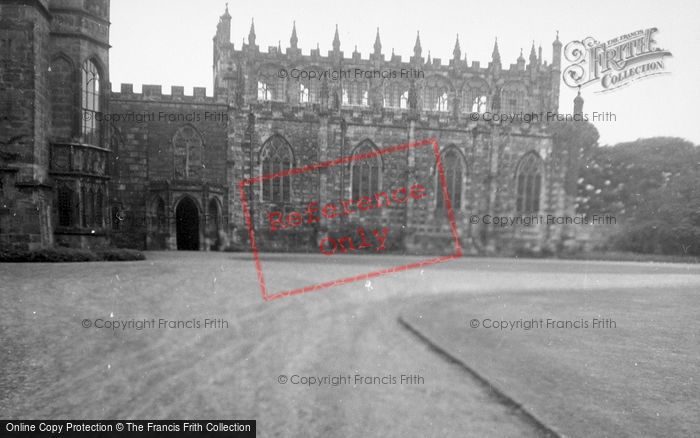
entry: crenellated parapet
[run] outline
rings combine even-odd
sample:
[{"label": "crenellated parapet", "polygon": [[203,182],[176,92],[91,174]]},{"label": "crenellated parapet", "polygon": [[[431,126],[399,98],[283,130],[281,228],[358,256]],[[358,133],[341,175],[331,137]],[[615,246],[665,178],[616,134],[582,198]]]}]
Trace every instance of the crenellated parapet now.
[{"label": "crenellated parapet", "polygon": [[164,94],[161,85],[144,84],[140,93],[134,92],[133,84],[129,83],[122,83],[118,92],[112,91],[110,95],[110,100],[115,101],[129,101],[175,103],[192,104],[226,104],[225,90],[219,90],[218,97],[211,96],[207,96],[205,87],[194,87],[191,95],[185,94],[185,87],[181,86],[172,86],[170,90],[170,94]]},{"label": "crenellated parapet", "polygon": [[[294,105],[318,105],[336,111],[343,107],[361,106],[374,109],[387,108],[400,111],[413,109],[421,112],[464,113],[494,111],[509,113],[556,111],[558,105],[561,43],[553,43],[553,61],[550,65],[542,59],[542,48],[537,52],[533,41],[528,61],[521,52],[516,62],[507,66],[503,65],[497,42],[495,43],[491,61],[485,65],[477,61],[468,61],[457,35],[452,58],[446,62],[438,58],[425,57],[418,33],[412,56],[406,61],[392,49],[389,56],[384,54],[378,28],[372,54],[364,55],[357,50],[343,52],[337,26],[333,36],[332,49],[323,55],[319,48],[303,51],[298,46],[299,36],[294,22],[289,46],[285,49],[278,45],[262,50],[256,43],[255,25],[251,23],[247,41],[237,46],[221,38],[231,33],[223,28],[230,22],[224,14],[221,19],[214,41],[215,62],[214,69],[214,81],[217,91],[225,89],[233,105],[240,107],[263,101],[274,101]],[[328,94],[327,103],[323,94],[324,87]],[[414,94],[413,102],[409,101],[410,92]]]}]

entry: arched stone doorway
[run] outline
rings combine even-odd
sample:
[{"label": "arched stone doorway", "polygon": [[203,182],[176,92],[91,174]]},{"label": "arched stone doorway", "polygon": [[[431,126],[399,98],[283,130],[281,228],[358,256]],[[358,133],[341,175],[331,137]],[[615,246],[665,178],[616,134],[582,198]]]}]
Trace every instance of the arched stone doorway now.
[{"label": "arched stone doorway", "polygon": [[176,208],[176,228],[177,250],[200,250],[199,242],[200,238],[199,229],[199,211],[194,201],[188,197],[184,197],[178,204]]}]

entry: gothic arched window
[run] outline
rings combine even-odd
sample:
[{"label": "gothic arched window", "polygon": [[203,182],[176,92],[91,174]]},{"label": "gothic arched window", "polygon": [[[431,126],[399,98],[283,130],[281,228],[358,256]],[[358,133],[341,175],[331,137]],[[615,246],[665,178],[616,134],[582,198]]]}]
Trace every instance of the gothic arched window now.
[{"label": "gothic arched window", "polygon": [[258,81],[258,101],[268,101],[273,100],[273,87],[267,83],[262,81]]},{"label": "gothic arched window", "polygon": [[400,97],[399,106],[400,109],[408,109],[409,105],[409,91],[407,90],[402,93]]},{"label": "gothic arched window", "polygon": [[442,87],[436,86],[427,86],[424,92],[423,102],[425,110],[444,112],[448,111],[448,94],[446,89]]},{"label": "gothic arched window", "polygon": [[364,106],[368,106],[368,87],[365,82],[357,81],[350,81],[345,86],[343,90],[342,99],[343,105]]},{"label": "gothic arched window", "polygon": [[[261,175],[267,175],[277,173],[291,169],[293,162],[293,155],[291,147],[287,141],[282,137],[278,135],[274,135],[267,140],[263,145],[260,153],[261,167]],[[262,180],[262,197],[263,201],[281,202],[291,202],[291,176],[286,176]]]},{"label": "gothic arched window", "polygon": [[99,123],[98,121],[100,109],[100,75],[96,65],[92,60],[88,60],[83,63],[81,70],[81,107],[82,111],[81,118],[81,131],[83,142],[90,144],[99,145],[100,135]]},{"label": "gothic arched window", "polygon": [[[308,104],[320,102],[320,81],[316,79],[301,78],[298,79],[299,83],[299,88],[298,92],[299,98],[299,102],[302,104]],[[308,67],[312,69],[317,67]]]},{"label": "gothic arched window", "polygon": [[89,191],[89,196],[87,202],[87,207],[86,216],[88,221],[87,225],[92,228],[95,224],[95,193],[92,187]]},{"label": "gothic arched window", "polygon": [[[445,176],[446,186],[449,196],[451,206],[455,210],[461,209],[462,205],[463,177],[464,173],[462,156],[456,149],[451,148],[441,154],[441,161]],[[436,205],[439,210],[445,207],[445,202],[439,172],[437,172],[436,187]]]},{"label": "gothic arched window", "polygon": [[436,103],[436,111],[444,112],[448,111],[448,95],[446,91],[443,91],[442,94],[438,95]]},{"label": "gothic arched window", "polygon": [[471,112],[475,113],[484,114],[487,110],[487,105],[488,99],[486,95],[475,96],[471,103]]},{"label": "gothic arched window", "polygon": [[202,155],[203,141],[201,136],[197,130],[191,125],[185,125],[177,130],[173,137],[174,173],[176,179],[201,179],[203,171]]},{"label": "gothic arched window", "polygon": [[80,207],[81,219],[81,226],[86,227],[89,220],[87,216],[88,210],[87,206],[88,202],[88,193],[86,187],[82,185],[80,192],[80,197],[81,203]]},{"label": "gothic arched window", "polygon": [[534,214],[540,212],[540,196],[542,184],[542,159],[534,152],[529,152],[521,159],[516,172],[516,191],[517,195],[516,208],[516,212],[520,214]]},{"label": "gothic arched window", "polygon": [[100,228],[104,228],[104,217],[103,213],[104,205],[104,196],[101,188],[96,191],[95,208],[95,223],[96,227]]},{"label": "gothic arched window", "polygon": [[286,101],[286,91],[285,93],[286,82],[284,78],[280,78],[278,74],[280,68],[275,68],[271,66],[267,66],[266,68],[263,68],[258,77],[258,101]]},{"label": "gothic arched window", "polygon": [[362,93],[360,103],[363,106],[368,106],[369,104],[369,94],[367,89],[366,89],[362,91]]},{"label": "gothic arched window", "polygon": [[75,219],[75,193],[68,186],[61,186],[58,188],[57,199],[58,220],[59,226],[68,227],[74,226]]},{"label": "gothic arched window", "polygon": [[408,85],[394,81],[385,86],[384,90],[383,103],[384,107],[389,108],[393,108],[408,109],[408,100],[409,94],[408,89]]},{"label": "gothic arched window", "polygon": [[302,103],[309,103],[310,93],[310,91],[308,87],[303,84],[299,84],[299,102]]},{"label": "gothic arched window", "polygon": [[504,114],[517,114],[523,112],[525,108],[525,91],[519,87],[511,86],[503,89],[501,99],[501,109]]},{"label": "gothic arched window", "polygon": [[[368,197],[373,198],[380,190],[381,166],[381,162],[379,157],[367,158],[353,160],[351,176],[352,174],[351,193],[353,200],[358,200],[362,197]],[[353,156],[359,156],[375,152],[376,149],[371,142],[365,141],[355,149]]]},{"label": "gothic arched window", "polygon": [[488,109],[488,97],[489,93],[488,86],[482,82],[477,82],[466,85],[465,86],[462,91],[462,103],[464,112],[480,113],[481,114],[485,113]]},{"label": "gothic arched window", "polygon": [[450,87],[449,83],[441,77],[437,76],[434,76],[427,79],[423,88],[422,99],[422,107],[424,110],[431,111],[444,112],[448,111],[448,94]]}]

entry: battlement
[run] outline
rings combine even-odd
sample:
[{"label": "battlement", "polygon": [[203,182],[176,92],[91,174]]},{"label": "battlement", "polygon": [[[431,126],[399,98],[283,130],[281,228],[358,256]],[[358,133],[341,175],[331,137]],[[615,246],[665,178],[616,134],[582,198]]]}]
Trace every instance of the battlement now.
[{"label": "battlement", "polygon": [[[320,49],[311,49],[306,53],[288,48],[286,52],[277,47],[271,46],[264,51],[252,46],[244,44],[241,49],[236,49],[231,46],[225,59],[255,59],[272,65],[276,64],[281,66],[294,65],[302,69],[304,65],[311,66],[333,66],[337,69],[340,64],[342,68],[363,67],[375,69],[379,60],[379,68],[405,68],[422,69],[426,72],[445,72],[457,70],[457,72],[484,75],[494,72],[494,65],[491,61],[484,64],[479,61],[471,61],[450,59],[447,63],[440,58],[416,59],[412,57],[405,61],[401,55],[391,54],[387,57],[383,54],[376,55],[372,54],[364,58],[360,52],[353,52],[349,57],[342,51],[328,51],[326,56],[322,55]],[[517,63],[499,67],[499,72],[508,74],[522,73],[528,70],[528,64],[523,68],[519,68]],[[538,73],[543,74],[549,73],[553,67],[546,61],[535,63]]]},{"label": "battlement", "polygon": [[[252,20],[247,38],[237,47],[232,43],[230,30],[231,18],[227,8],[220,18],[214,38],[214,82],[218,88],[231,83],[230,71],[236,66],[239,83],[234,88],[242,86],[243,81],[262,81],[270,88],[278,90],[287,86],[280,83],[295,80],[300,82],[333,74],[345,80],[360,82],[381,79],[383,86],[389,85],[387,79],[399,79],[399,87],[406,87],[409,82],[420,88],[425,84],[434,87],[438,81],[454,90],[483,89],[485,84],[494,91],[499,91],[503,88],[525,86],[527,95],[546,94],[535,98],[549,100],[547,107],[556,108],[559,91],[559,84],[551,78],[560,72],[562,45],[557,36],[552,45],[551,65],[544,61],[542,46],[536,49],[534,40],[526,60],[522,49],[514,65],[502,62],[497,39],[494,43],[490,62],[469,61],[462,51],[458,34],[450,59],[431,58],[430,52],[422,49],[419,32],[417,33],[412,55],[405,58],[391,50],[389,56],[383,52],[379,27],[376,33],[373,49],[370,54],[365,56],[354,45],[354,50],[341,50],[341,43],[337,24],[330,49],[323,56],[319,45],[307,52],[298,46],[296,23],[293,22],[288,46],[284,49],[281,42],[276,46],[268,46],[266,50],[257,44],[255,25]],[[275,76],[280,79],[273,84]],[[345,70],[345,77],[339,74]],[[245,91],[246,99],[250,97]],[[479,80],[481,84],[474,85]]]},{"label": "battlement", "polygon": [[218,99],[212,96],[207,96],[205,87],[193,87],[193,91],[192,95],[185,95],[185,86],[172,86],[169,94],[163,94],[162,85],[143,84],[141,93],[134,92],[134,86],[130,83],[122,83],[118,92],[111,91],[111,100],[131,100],[161,102],[183,103],[204,104],[226,104],[226,90],[217,90]]}]

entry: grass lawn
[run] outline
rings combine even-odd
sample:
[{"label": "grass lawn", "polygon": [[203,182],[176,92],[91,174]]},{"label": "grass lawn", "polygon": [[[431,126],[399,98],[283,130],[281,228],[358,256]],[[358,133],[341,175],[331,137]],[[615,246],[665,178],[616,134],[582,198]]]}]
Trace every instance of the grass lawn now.
[{"label": "grass lawn", "polygon": [[593,251],[570,254],[562,254],[557,257],[561,259],[581,260],[616,261],[642,262],[665,263],[688,263],[695,264],[700,263],[700,257],[689,255],[686,256],[672,255],[646,254],[640,253],[605,251]]},{"label": "grass lawn", "polygon": [[[700,430],[700,419],[698,415],[700,362],[700,292],[686,288],[640,288],[636,289],[552,292],[535,292],[476,296],[454,295],[413,305],[403,310],[403,319],[521,404],[547,425],[567,436],[695,436]],[[592,318],[612,318],[617,328],[521,329],[483,328],[484,319],[514,321],[547,319],[591,322]],[[479,320],[479,328],[470,328],[471,319]]]},{"label": "grass lawn", "polygon": [[[427,268],[407,271],[270,302],[261,299],[256,270],[250,254],[187,252],[149,252],[145,261],[114,263],[0,263],[0,418],[91,419],[120,418],[257,418],[260,437],[335,437],[355,436],[408,437],[540,437],[542,432],[510,405],[503,405],[464,371],[438,356],[396,322],[400,313],[427,328],[444,343],[535,413],[546,424],[573,436],[686,436],[699,429],[693,409],[697,403],[698,344],[696,337],[700,265],[683,265],[482,258],[465,258]],[[264,254],[262,264],[271,287],[297,287],[415,261],[423,258],[388,256],[361,257],[294,254]],[[468,322],[473,317],[589,317],[600,314],[617,319],[617,330],[500,332],[469,329]],[[424,385],[353,385],[310,387],[278,383],[278,375],[320,376],[354,374],[376,376],[405,374],[423,375]],[[99,318],[125,321],[158,318],[183,321],[222,318],[230,322],[230,328],[115,330],[84,328],[81,322]]]}]

